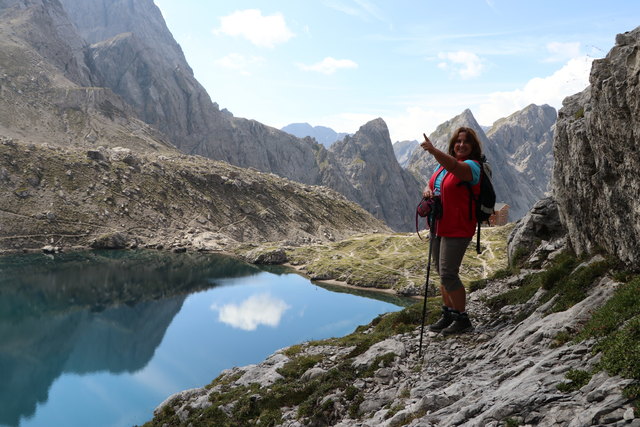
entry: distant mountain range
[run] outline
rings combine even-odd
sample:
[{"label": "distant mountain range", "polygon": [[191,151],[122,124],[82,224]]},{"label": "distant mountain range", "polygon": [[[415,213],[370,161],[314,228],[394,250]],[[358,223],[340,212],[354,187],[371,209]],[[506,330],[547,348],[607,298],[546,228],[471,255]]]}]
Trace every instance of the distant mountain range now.
[{"label": "distant mountain range", "polygon": [[405,140],[393,143],[393,147],[394,153],[398,162],[403,168],[407,168],[409,158],[411,154],[419,145],[419,141],[413,140]]},{"label": "distant mountain range", "polygon": [[320,126],[312,126],[307,123],[293,123],[282,128],[281,130],[300,138],[311,137],[315,139],[319,143],[328,148],[334,143],[342,139],[346,136],[351,134],[345,133],[339,133],[328,127]]},{"label": "distant mountain range", "polygon": [[[275,174],[304,184],[323,185],[336,190],[397,230],[408,231],[414,228],[414,210],[433,165],[420,149],[405,151],[399,162],[384,120],[377,119],[365,124],[353,135],[339,134],[326,127],[295,124],[282,131],[250,119],[237,118],[217,105],[195,78],[180,47],[170,33],[159,10],[151,0],[59,0],[5,0],[0,3],[0,26],[4,51],[20,52],[16,57],[31,58],[21,64],[17,73],[31,79],[20,88],[22,96],[14,98],[6,89],[0,103],[0,128],[6,136],[67,146],[123,146],[139,151],[157,152],[175,147],[185,154],[203,156],[242,167]],[[511,220],[519,219],[549,188],[551,160],[550,135],[555,111],[549,107],[532,106],[493,125],[487,137],[468,110],[438,127],[431,137],[440,147],[458,124],[472,126],[481,136],[494,171],[501,200],[511,205]]]}]

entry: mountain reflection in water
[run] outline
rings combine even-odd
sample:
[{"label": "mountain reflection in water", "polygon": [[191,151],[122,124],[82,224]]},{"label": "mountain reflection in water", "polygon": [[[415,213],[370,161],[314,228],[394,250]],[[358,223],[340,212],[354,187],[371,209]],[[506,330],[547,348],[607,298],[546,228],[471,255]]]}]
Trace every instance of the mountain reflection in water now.
[{"label": "mountain reflection in water", "polygon": [[221,255],[191,253],[177,254],[152,251],[104,251],[50,255],[37,254],[0,257],[0,425],[35,427],[57,425],[74,426],[130,426],[150,420],[154,408],[171,394],[188,388],[204,386],[224,369],[257,363],[278,349],[307,340],[345,335],[382,313],[398,310],[409,302],[390,295],[371,292],[355,296],[347,290],[313,283],[283,267],[258,267]]},{"label": "mountain reflection in water", "polygon": [[190,292],[215,286],[215,279],[250,275],[261,271],[256,267],[228,257],[199,254],[168,254],[151,251],[100,251],[49,256],[38,254],[0,257],[0,370],[2,377],[0,384],[0,424],[17,425],[21,417],[33,415],[38,402],[46,402],[51,384],[63,373],[85,374],[90,372],[107,371],[114,373],[133,372],[142,368],[148,363],[161,341],[168,326]]}]

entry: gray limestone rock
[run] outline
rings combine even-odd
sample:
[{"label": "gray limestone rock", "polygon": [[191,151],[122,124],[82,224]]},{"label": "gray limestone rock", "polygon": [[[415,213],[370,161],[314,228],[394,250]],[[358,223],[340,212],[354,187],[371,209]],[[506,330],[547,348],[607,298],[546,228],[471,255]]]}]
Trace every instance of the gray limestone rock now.
[{"label": "gray limestone rock", "polygon": [[288,357],[281,353],[276,353],[257,365],[253,365],[243,368],[244,373],[234,384],[247,386],[251,384],[256,383],[262,387],[270,385],[279,379],[284,378],[277,371],[289,361]]},{"label": "gray limestone rock", "polygon": [[109,233],[99,236],[90,244],[93,249],[123,249],[127,247],[128,243],[128,239],[126,235],[122,233],[116,232],[112,232],[114,233]]},{"label": "gray limestone rock", "polygon": [[640,182],[637,171],[640,166],[640,139],[632,136],[640,134],[640,84],[637,77],[640,70],[638,51],[640,47],[640,27],[616,37],[616,44],[604,59],[594,60],[590,76],[590,86],[583,92],[565,99],[559,114],[554,143],[555,167],[553,173],[553,186],[561,220],[565,224],[572,247],[579,253],[590,252],[600,248],[632,265],[638,265],[640,258],[640,201]]},{"label": "gray limestone rock", "polygon": [[357,369],[368,367],[374,362],[377,357],[392,353],[400,357],[404,357],[407,351],[405,345],[400,341],[391,338],[377,343],[372,346],[364,353],[360,355],[352,362],[352,366]]},{"label": "gray limestone rock", "polygon": [[521,260],[527,258],[535,248],[539,246],[542,241],[551,241],[562,237],[566,232],[560,220],[556,201],[552,197],[547,197],[536,202],[533,207],[524,217],[517,221],[515,226],[508,238],[508,254],[509,262],[513,263],[516,253]]}]

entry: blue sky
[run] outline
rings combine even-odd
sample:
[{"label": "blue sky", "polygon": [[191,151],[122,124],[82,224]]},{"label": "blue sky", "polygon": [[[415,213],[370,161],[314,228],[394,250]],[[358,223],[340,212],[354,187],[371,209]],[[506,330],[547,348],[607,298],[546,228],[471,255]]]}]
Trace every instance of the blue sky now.
[{"label": "blue sky", "polygon": [[206,88],[212,100],[238,117],[253,119],[277,128],[293,123],[302,122],[330,127],[339,132],[354,132],[369,120],[382,117],[389,127],[391,140],[420,139],[422,132],[430,133],[441,123],[469,108],[481,125],[488,125],[532,103],[561,107],[563,98],[587,87],[591,61],[605,56],[614,45],[616,34],[631,30],[640,24],[640,0],[553,0],[447,0],[316,0],[223,1],[217,0],[155,0],[200,83]]}]

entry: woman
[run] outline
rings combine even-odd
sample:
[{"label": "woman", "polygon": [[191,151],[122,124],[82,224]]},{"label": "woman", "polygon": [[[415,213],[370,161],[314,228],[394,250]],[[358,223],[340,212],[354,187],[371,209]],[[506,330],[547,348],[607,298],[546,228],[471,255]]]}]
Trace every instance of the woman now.
[{"label": "woman", "polygon": [[423,192],[424,198],[439,197],[442,207],[442,214],[431,231],[432,251],[435,267],[441,278],[440,288],[443,302],[442,317],[435,323],[429,326],[430,330],[448,335],[467,332],[473,329],[471,322],[466,312],[466,291],[459,277],[459,270],[465,251],[475,232],[476,225],[475,206],[471,206],[469,190],[463,183],[468,181],[475,196],[479,195],[480,161],[482,154],[479,140],[473,128],[461,127],[454,132],[450,140],[447,153],[436,148],[426,136],[421,145],[423,149],[431,154],[439,164]]}]

